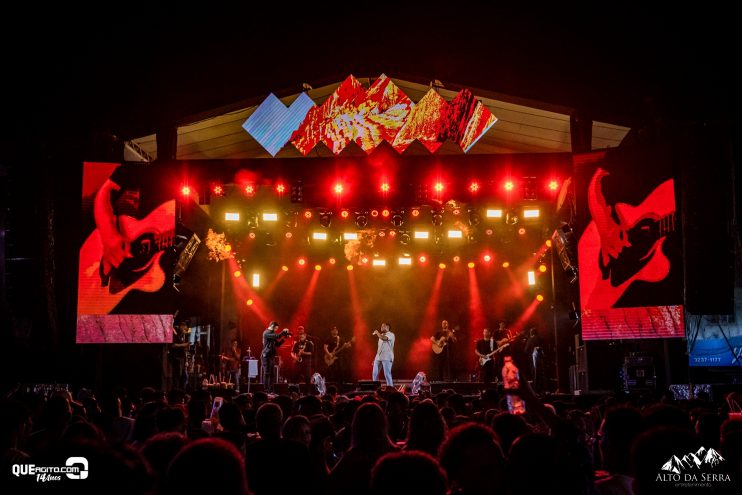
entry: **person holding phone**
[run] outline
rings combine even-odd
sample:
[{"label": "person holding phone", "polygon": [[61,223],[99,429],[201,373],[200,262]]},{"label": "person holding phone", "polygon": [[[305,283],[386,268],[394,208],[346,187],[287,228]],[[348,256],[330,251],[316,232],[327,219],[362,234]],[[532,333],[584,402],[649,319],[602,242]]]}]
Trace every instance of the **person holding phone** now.
[{"label": "person holding phone", "polygon": [[271,321],[268,327],[263,333],[262,339],[263,345],[263,349],[261,355],[261,364],[264,388],[266,392],[273,392],[273,388],[276,378],[276,370],[275,363],[277,352],[277,348],[280,347],[291,334],[287,328],[279,332],[278,329],[279,326],[277,321]]}]

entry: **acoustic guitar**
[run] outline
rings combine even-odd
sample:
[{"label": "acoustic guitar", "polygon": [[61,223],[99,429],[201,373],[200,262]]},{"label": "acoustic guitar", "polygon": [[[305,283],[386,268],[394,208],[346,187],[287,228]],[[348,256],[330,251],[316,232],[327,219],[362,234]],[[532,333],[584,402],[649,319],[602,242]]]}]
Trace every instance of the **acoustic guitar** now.
[{"label": "acoustic guitar", "polygon": [[448,335],[444,335],[440,337],[437,341],[435,340],[432,341],[432,349],[435,354],[439,354],[443,351],[449,340],[453,335],[457,329],[453,328],[455,329],[449,331]]}]

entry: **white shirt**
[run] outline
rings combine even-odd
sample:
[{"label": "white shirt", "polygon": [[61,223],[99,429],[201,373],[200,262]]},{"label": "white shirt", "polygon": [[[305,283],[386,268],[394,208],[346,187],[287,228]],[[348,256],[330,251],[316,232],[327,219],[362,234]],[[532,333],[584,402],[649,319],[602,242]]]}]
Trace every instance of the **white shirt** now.
[{"label": "white shirt", "polygon": [[394,353],[393,351],[395,339],[395,335],[391,331],[387,331],[385,334],[381,334],[388,338],[388,340],[378,339],[378,347],[377,351],[376,360],[381,361],[394,361]]}]

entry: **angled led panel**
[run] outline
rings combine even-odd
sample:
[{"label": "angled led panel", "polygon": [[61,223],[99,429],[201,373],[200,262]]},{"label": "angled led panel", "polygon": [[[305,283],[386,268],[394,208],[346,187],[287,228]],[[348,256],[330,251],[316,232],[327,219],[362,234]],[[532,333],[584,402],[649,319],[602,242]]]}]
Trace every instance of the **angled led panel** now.
[{"label": "angled led panel", "polygon": [[288,141],[293,133],[299,126],[305,118],[310,110],[316,105],[306,93],[301,93],[295,101],[287,108],[272,92],[243,124],[243,128],[272,156],[275,156]]}]

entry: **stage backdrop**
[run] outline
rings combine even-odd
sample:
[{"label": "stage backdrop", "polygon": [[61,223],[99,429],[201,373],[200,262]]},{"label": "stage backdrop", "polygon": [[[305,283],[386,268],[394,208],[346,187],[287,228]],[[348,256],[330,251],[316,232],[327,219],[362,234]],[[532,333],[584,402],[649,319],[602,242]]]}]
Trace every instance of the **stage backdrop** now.
[{"label": "stage backdrop", "polygon": [[173,249],[176,202],[168,186],[167,171],[144,164],[85,163],[83,173],[81,230],[83,234],[79,257],[77,322],[77,343],[163,343],[172,341],[172,283]]},{"label": "stage backdrop", "polygon": [[574,156],[577,211],[578,261],[583,339],[588,340],[684,337],[682,278],[682,260],[680,224],[676,210],[676,187],[669,150],[663,148],[630,147]]}]

